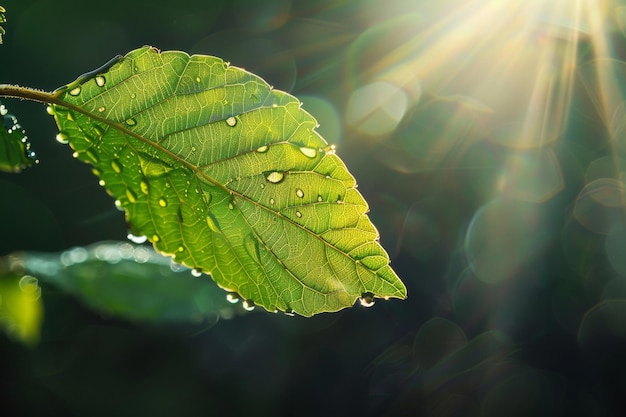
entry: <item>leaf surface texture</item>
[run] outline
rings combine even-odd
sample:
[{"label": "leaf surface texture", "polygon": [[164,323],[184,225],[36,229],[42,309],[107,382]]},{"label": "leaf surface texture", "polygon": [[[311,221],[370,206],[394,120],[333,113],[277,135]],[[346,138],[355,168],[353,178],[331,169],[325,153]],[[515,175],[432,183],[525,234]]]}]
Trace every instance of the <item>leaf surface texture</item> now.
[{"label": "leaf surface texture", "polygon": [[58,90],[53,112],[63,138],[67,138],[79,159],[92,165],[94,172],[125,213],[132,234],[146,236],[160,252],[172,255],[177,262],[210,274],[221,287],[271,311],[281,311],[309,316],[350,306],[360,297],[405,298],[406,289],[389,264],[389,257],[378,241],[378,232],[367,216],[368,205],[356,188],[355,180],[329,144],[314,130],[318,122],[302,108],[296,97],[270,87],[265,81],[218,58],[144,47],[117,59]]}]

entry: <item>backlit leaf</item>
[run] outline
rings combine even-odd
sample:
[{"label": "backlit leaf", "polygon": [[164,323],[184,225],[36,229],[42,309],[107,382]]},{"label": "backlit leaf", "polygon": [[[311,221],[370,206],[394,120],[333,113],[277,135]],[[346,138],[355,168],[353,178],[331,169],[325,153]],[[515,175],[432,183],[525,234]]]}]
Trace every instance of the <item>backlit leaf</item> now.
[{"label": "backlit leaf", "polygon": [[316,120],[301,108],[298,99],[275,89],[256,76],[216,58],[175,51],[161,52],[147,46],[115,59],[54,93],[59,102],[52,109],[62,137],[68,140],[77,158],[92,165],[109,193],[125,211],[132,234],[146,236],[160,252],[172,255],[177,262],[210,274],[221,287],[271,311],[293,312],[306,316],[351,306],[359,296],[367,306],[376,297],[406,297],[405,287],[389,265],[389,257],[378,242],[378,233],[367,215],[368,205],[356,188],[355,180],[327,142],[315,131]]}]

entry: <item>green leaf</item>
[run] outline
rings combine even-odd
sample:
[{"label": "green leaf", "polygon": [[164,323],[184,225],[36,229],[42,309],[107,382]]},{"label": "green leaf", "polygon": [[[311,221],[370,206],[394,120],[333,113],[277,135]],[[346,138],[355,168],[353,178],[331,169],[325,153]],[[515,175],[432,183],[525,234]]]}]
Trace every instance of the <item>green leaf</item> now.
[{"label": "green leaf", "polygon": [[55,92],[54,114],[62,139],[69,141],[77,158],[94,166],[93,170],[124,212],[132,234],[146,236],[159,251],[173,256],[177,262],[210,274],[221,287],[271,311],[293,312],[306,316],[351,306],[360,296],[364,305],[372,304],[374,297],[406,297],[405,287],[389,265],[389,257],[378,242],[379,234],[367,216],[368,205],[356,188],[355,180],[327,142],[315,131],[316,121],[294,96],[274,89],[261,79],[218,58],[175,51],[162,52],[147,46],[114,60]]},{"label": "green leaf", "polygon": [[31,146],[25,133],[15,116],[9,114],[7,108],[2,104],[0,104],[0,119],[4,123],[0,128],[0,171],[12,173],[18,173],[22,170],[29,167],[34,163],[38,163],[35,153],[31,150]]},{"label": "green leaf", "polygon": [[219,318],[229,318],[245,310],[236,308],[213,282],[192,276],[188,269],[171,263],[169,258],[162,257],[151,248],[124,242],[100,242],[86,247],[76,247],[60,253],[48,253],[26,252],[12,255],[12,264],[18,264],[27,273],[38,277],[40,281],[52,284],[79,298],[89,307],[99,312],[129,320],[151,322],[210,322],[214,322]]}]

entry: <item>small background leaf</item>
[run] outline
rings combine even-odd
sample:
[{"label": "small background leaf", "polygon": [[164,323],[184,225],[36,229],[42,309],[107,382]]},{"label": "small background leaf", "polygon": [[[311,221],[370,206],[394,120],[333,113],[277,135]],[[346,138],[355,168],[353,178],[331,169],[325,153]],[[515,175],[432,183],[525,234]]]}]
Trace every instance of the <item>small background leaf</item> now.
[{"label": "small background leaf", "polygon": [[0,104],[0,119],[4,123],[0,130],[0,171],[12,173],[18,173],[38,162],[35,153],[31,150],[31,146],[25,133],[15,116],[8,113],[8,109],[2,104]]},{"label": "small background leaf", "polygon": [[[2,23],[6,22],[6,18],[4,14],[6,11],[1,5],[0,7],[0,23]],[[0,26],[0,44],[4,43],[3,42],[2,35],[4,35],[6,33],[4,29]]]},{"label": "small background leaf", "polygon": [[264,80],[217,58],[174,51],[162,52],[146,46],[81,77],[57,92],[59,103],[52,108],[62,139],[69,141],[77,158],[94,166],[94,172],[125,213],[133,235],[146,235],[159,251],[172,255],[175,261],[211,274],[219,286],[271,311],[295,312],[307,316],[350,306],[361,296],[369,306],[375,297],[406,297],[406,289],[389,265],[389,257],[378,242],[378,233],[368,217],[368,205],[356,188],[356,182],[332,148],[315,132],[316,120],[300,108],[300,102],[291,95],[271,88]]}]

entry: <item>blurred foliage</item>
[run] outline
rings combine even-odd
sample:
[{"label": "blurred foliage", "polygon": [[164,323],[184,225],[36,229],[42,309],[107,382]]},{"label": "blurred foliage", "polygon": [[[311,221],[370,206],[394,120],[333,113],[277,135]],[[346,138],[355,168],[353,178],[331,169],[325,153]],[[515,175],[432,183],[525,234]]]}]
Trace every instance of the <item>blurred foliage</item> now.
[{"label": "blurred foliage", "polygon": [[[41,291],[36,278],[26,275],[11,273],[0,273],[0,327],[9,337],[14,338],[29,346],[33,346],[39,341],[40,335],[40,329],[43,317],[43,307],[41,299]],[[1,258],[0,264],[4,264]]]},{"label": "blurred foliage", "polygon": [[75,247],[58,254],[25,252],[9,255],[11,264],[29,274],[37,276],[41,281],[52,284],[75,296],[87,305],[105,316],[113,316],[129,320],[149,322],[210,323],[216,322],[219,317],[233,317],[237,311],[224,294],[207,276],[195,276],[186,268],[157,253],[150,247],[123,242],[101,242],[85,247]]}]

